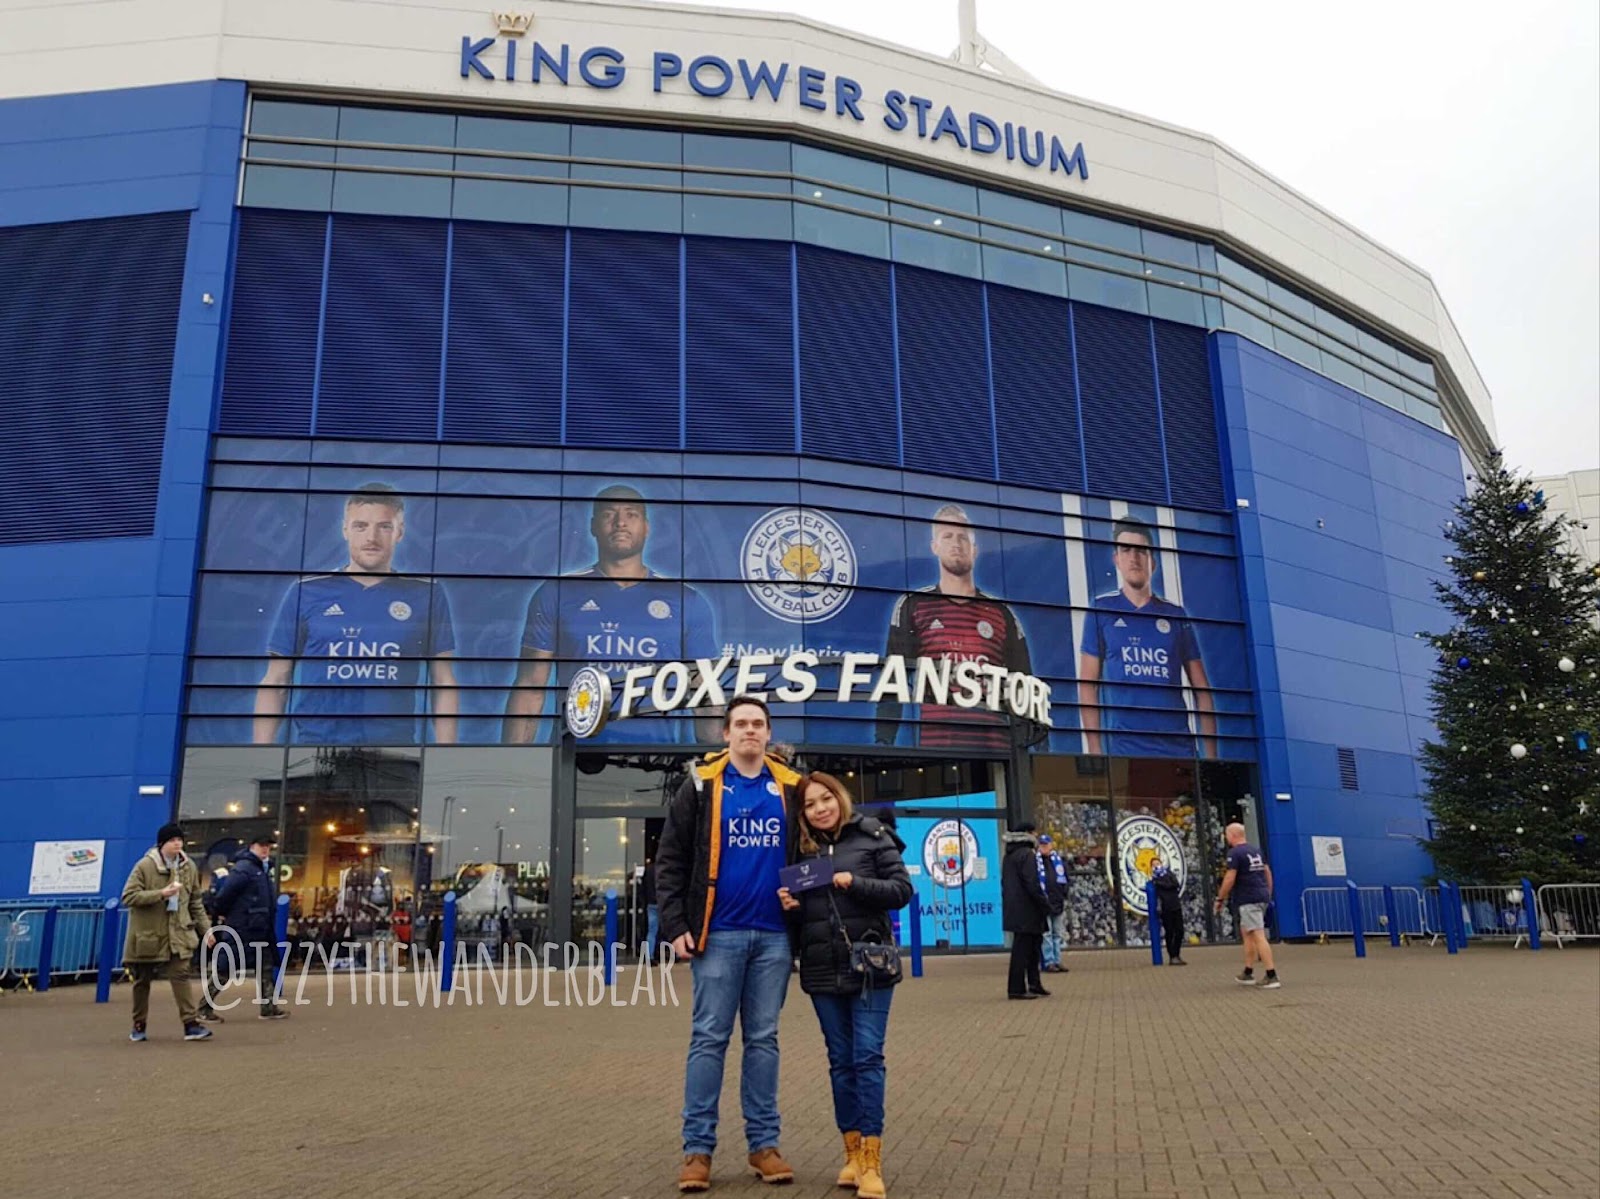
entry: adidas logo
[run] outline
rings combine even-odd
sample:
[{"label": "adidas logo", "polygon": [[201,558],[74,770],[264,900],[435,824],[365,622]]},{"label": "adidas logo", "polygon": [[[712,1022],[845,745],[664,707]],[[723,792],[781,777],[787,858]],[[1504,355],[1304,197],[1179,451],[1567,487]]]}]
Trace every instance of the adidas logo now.
[{"label": "adidas logo", "polygon": [[1114,623],[1113,627],[1120,628],[1124,628],[1128,627],[1126,621],[1122,618],[1119,617]]},{"label": "adidas logo", "polygon": [[580,611],[587,612],[599,611],[599,606],[594,600],[590,599],[581,606]]},{"label": "adidas logo", "polygon": [[942,631],[944,628],[943,622],[936,618],[929,626],[930,631]]},{"label": "adidas logo", "polygon": [[332,617],[345,615],[344,611],[339,603],[335,602],[324,611],[323,615]]}]

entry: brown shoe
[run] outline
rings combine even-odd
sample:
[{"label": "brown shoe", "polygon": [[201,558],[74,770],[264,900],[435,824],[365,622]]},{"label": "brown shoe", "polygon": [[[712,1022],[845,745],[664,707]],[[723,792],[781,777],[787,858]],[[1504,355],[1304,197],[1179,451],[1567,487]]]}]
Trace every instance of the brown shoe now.
[{"label": "brown shoe", "polygon": [[858,1183],[859,1158],[861,1143],[861,1136],[859,1132],[850,1131],[843,1134],[845,1161],[836,1181],[837,1187],[855,1188]]},{"label": "brown shoe", "polygon": [[886,1199],[886,1191],[882,1171],[882,1142],[880,1137],[863,1137],[858,1162],[858,1199]]},{"label": "brown shoe", "polygon": [[763,1183],[772,1184],[787,1184],[794,1180],[794,1171],[775,1146],[750,1154],[747,1160],[751,1168],[760,1178]]},{"label": "brown shoe", "polygon": [[678,1188],[680,1192],[702,1192],[710,1189],[711,1181],[711,1156],[706,1154],[688,1154],[685,1159],[678,1178]]}]

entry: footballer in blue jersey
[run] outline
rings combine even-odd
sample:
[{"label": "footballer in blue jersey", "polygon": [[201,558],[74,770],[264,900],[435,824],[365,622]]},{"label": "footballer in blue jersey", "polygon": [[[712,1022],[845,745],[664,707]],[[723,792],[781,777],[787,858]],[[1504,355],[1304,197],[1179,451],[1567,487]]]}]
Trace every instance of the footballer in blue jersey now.
[{"label": "footballer in blue jersey", "polygon": [[1079,696],[1086,753],[1132,756],[1171,756],[1192,752],[1189,713],[1182,693],[1185,678],[1194,695],[1202,757],[1215,757],[1216,724],[1213,701],[1197,640],[1183,608],[1152,593],[1156,545],[1148,525],[1126,517],[1114,523],[1114,559],[1121,590],[1096,598],[1086,621],[1080,649]]},{"label": "footballer in blue jersey", "polygon": [[395,575],[393,568],[395,548],[404,535],[404,499],[384,484],[368,484],[346,498],[342,531],[349,550],[349,562],[335,573],[305,577],[288,587],[265,646],[271,659],[255,698],[254,742],[279,744],[287,707],[292,744],[408,745],[419,742],[418,695],[426,675],[431,686],[434,741],[445,745],[456,741],[458,701],[452,658],[456,649],[448,597],[442,586],[430,579]]},{"label": "footballer in blue jersey", "polygon": [[[541,584],[530,601],[522,641],[522,661],[507,706],[502,740],[513,745],[532,742],[545,706],[545,689],[582,665],[594,665],[618,682],[633,665],[718,657],[710,606],[694,588],[651,571],[643,560],[649,533],[648,507],[639,491],[624,484],[602,489],[593,502],[590,529],[596,543],[597,561],[588,569]],[[636,717],[610,724],[590,741],[598,743],[657,743],[677,740],[677,731],[688,723],[664,718]],[[699,738],[712,738],[717,721],[700,720]]]}]

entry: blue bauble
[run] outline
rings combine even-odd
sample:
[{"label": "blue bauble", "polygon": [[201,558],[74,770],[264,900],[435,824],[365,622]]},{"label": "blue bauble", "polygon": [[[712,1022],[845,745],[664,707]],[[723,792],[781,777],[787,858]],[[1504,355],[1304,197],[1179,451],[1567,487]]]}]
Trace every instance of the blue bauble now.
[{"label": "blue bauble", "polygon": [[1464,670],[1470,668],[1471,662],[1470,658],[1466,657],[1462,657],[1458,659],[1457,664],[1459,668]]},{"label": "blue bauble", "polygon": [[1516,510],[1520,513],[1527,513],[1529,510],[1529,506],[1527,502],[1523,501],[1516,504]]}]

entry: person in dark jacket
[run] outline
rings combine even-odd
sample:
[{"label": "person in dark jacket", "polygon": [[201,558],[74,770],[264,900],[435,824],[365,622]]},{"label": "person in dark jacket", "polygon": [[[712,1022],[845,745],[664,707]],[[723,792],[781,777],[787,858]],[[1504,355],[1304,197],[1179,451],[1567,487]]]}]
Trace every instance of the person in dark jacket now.
[{"label": "person in dark jacket", "polygon": [[[225,988],[231,980],[227,975],[227,958],[214,943],[208,947],[197,947],[195,960],[193,964],[201,982],[197,1019],[204,1023],[223,1023],[225,1018],[212,1007],[211,996]],[[227,867],[219,866],[213,872],[212,882],[202,900],[208,914],[215,923],[217,919],[215,900],[230,872]]]},{"label": "person in dark jacket", "polygon": [[1184,939],[1184,918],[1181,898],[1182,886],[1177,874],[1164,861],[1154,867],[1151,877],[1156,889],[1158,908],[1164,934],[1169,965],[1183,966],[1188,964],[1180,957]]},{"label": "person in dark jacket", "polygon": [[694,767],[670,805],[656,855],[656,887],[661,933],[679,959],[689,959],[693,986],[691,1038],[686,1066],[683,1117],[683,1161],[677,1181],[681,1192],[709,1190],[727,1048],[737,1016],[743,1037],[740,1092],[750,1167],[767,1183],[791,1182],[795,1174],[779,1150],[780,1119],[777,1102],[779,1066],[778,1028],[792,963],[788,923],[778,895],[780,870],[793,860],[794,837],[789,833],[799,775],[769,751],[772,727],[766,703],[744,695],[730,700],[722,722],[728,750]]},{"label": "person in dark jacket", "polygon": [[812,771],[799,784],[801,807],[795,830],[799,856],[827,859],[834,884],[793,895],[785,887],[778,892],[795,932],[802,990],[811,996],[828,1051],[837,1128],[844,1138],[845,1162],[836,1185],[856,1188],[859,1199],[882,1199],[885,1193],[882,1171],[882,1142],[886,1080],[884,1050],[893,984],[868,987],[851,965],[851,946],[863,940],[892,941],[888,914],[909,904],[914,890],[902,858],[904,842],[880,820],[854,812],[849,792],[835,776]]},{"label": "person in dark jacket", "polygon": [[1042,985],[1040,974],[1043,941],[1051,913],[1044,886],[1041,882],[1035,828],[1032,824],[1022,824],[1004,836],[1006,850],[1002,867],[1002,910],[1004,931],[1013,935],[1008,982],[1008,999],[1030,999],[1051,994]]},{"label": "person in dark jacket", "polygon": [[264,831],[234,857],[230,874],[218,890],[214,902],[216,913],[230,932],[222,934],[240,956],[243,970],[253,970],[257,977],[259,1017],[267,1021],[286,1018],[290,1014],[277,1005],[275,997],[277,953],[275,918],[277,899],[276,872],[267,865],[277,841],[274,834]]}]

